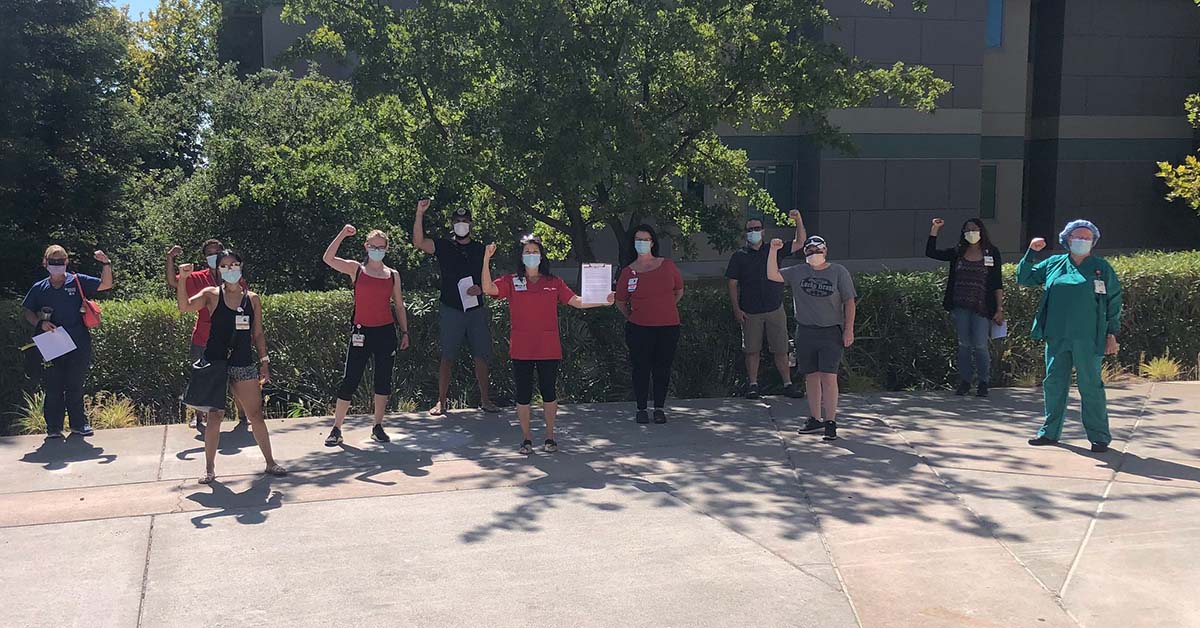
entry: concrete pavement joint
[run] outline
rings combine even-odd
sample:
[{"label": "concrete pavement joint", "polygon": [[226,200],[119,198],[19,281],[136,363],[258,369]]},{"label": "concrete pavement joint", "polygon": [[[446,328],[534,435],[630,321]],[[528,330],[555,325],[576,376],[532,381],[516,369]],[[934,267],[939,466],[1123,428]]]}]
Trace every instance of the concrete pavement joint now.
[{"label": "concrete pavement joint", "polygon": [[857,626],[864,628],[863,622],[847,583],[833,554],[832,548],[826,536],[819,516],[808,492],[807,487],[802,479],[794,462],[788,452],[788,441],[784,438],[779,424],[776,420],[773,409],[769,404],[764,403],[769,418],[782,447],[784,456],[792,472],[805,504],[812,518],[817,534],[827,558],[828,562],[836,577],[840,588],[848,604]]},{"label": "concrete pavement joint", "polygon": [[1104,506],[1118,475],[1121,471],[1127,458],[1127,452],[1135,437],[1139,428],[1147,406],[1154,393],[1156,385],[1152,383],[1143,399],[1136,419],[1124,446],[1121,451],[1121,456],[1108,481],[1082,540],[1076,552],[1058,595],[1059,599],[1063,599],[1082,559],[1085,550],[1093,534],[1097,523],[1103,511]]},{"label": "concrete pavement joint", "polygon": [[154,532],[154,527],[156,516],[151,514],[150,519],[147,542],[139,600],[139,604],[136,627],[141,628],[144,614],[150,564]]},{"label": "concrete pavement joint", "polygon": [[168,427],[170,425],[163,425],[163,431],[159,462],[155,480],[161,480],[167,445]]}]

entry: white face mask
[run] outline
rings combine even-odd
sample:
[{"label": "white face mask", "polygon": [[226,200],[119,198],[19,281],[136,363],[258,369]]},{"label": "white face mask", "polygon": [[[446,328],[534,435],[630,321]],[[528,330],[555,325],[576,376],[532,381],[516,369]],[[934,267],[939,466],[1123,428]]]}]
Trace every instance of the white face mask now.
[{"label": "white face mask", "polygon": [[56,277],[61,277],[65,275],[67,269],[65,265],[48,265],[47,268],[50,275]]},{"label": "white face mask", "polygon": [[970,244],[978,244],[981,240],[981,233],[978,231],[965,231],[963,235],[964,240]]},{"label": "white face mask", "polygon": [[814,266],[823,265],[826,261],[826,253],[812,253],[814,254],[807,255],[805,259],[808,264]]},{"label": "white face mask", "polygon": [[464,238],[469,234],[470,230],[470,224],[465,222],[458,222],[453,225],[453,230],[456,235],[460,238]]}]

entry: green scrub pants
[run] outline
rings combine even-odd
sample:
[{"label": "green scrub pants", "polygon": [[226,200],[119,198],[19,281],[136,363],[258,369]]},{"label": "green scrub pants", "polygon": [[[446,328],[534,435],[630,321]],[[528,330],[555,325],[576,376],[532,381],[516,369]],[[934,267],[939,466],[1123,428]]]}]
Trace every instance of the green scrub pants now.
[{"label": "green scrub pants", "polygon": [[1108,444],[1111,440],[1106,402],[1106,395],[1101,373],[1103,356],[1097,354],[1094,340],[1053,339],[1047,340],[1045,357],[1046,371],[1043,388],[1045,412],[1045,421],[1037,436],[1059,441],[1061,436],[1072,377],[1072,370],[1075,369],[1081,400],[1083,424],[1089,441],[1093,443]]}]

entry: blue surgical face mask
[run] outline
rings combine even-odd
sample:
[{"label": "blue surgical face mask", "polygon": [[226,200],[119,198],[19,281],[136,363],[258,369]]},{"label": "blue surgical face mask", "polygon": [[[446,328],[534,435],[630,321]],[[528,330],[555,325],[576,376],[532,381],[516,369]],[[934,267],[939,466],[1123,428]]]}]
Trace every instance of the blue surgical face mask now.
[{"label": "blue surgical face mask", "polygon": [[522,255],[522,261],[525,267],[530,268],[538,268],[541,260],[541,255],[536,253],[526,253]]},{"label": "blue surgical face mask", "polygon": [[386,250],[373,248],[368,248],[367,251],[368,257],[371,261],[375,261],[377,262],[383,260],[386,254]]},{"label": "blue surgical face mask", "polygon": [[752,245],[756,245],[762,241],[763,235],[761,231],[748,231],[746,236],[747,238],[747,242]]},{"label": "blue surgical face mask", "polygon": [[1093,241],[1081,239],[1072,239],[1069,244],[1071,253],[1081,256],[1087,255],[1091,252],[1093,245]]},{"label": "blue surgical face mask", "polygon": [[635,251],[640,255],[647,254],[651,252],[653,243],[651,241],[635,240],[634,245]]},{"label": "blue surgical face mask", "polygon": [[207,264],[210,269],[215,269],[217,265],[218,258],[218,254],[214,254],[206,256],[206,260]]},{"label": "blue surgical face mask", "polygon": [[223,281],[227,283],[236,283],[240,281],[242,277],[242,270],[239,268],[233,268],[229,269],[221,269],[220,273]]}]

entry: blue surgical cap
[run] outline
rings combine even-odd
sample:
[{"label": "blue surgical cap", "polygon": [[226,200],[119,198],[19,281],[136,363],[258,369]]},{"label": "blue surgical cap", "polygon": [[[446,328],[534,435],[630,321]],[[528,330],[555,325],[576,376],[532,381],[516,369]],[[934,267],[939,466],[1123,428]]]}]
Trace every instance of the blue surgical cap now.
[{"label": "blue surgical cap", "polygon": [[1092,222],[1082,219],[1077,219],[1068,223],[1060,234],[1059,237],[1060,244],[1065,247],[1069,246],[1068,241],[1071,233],[1075,230],[1081,228],[1087,228],[1092,232],[1094,242],[1098,242],[1101,236],[1100,230]]}]

